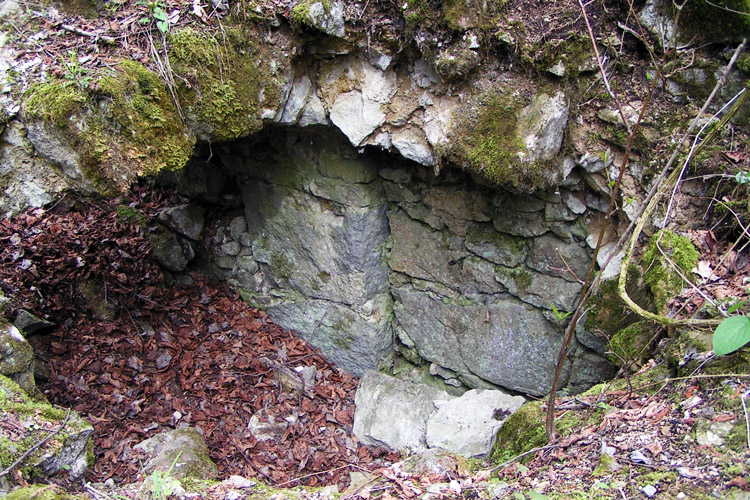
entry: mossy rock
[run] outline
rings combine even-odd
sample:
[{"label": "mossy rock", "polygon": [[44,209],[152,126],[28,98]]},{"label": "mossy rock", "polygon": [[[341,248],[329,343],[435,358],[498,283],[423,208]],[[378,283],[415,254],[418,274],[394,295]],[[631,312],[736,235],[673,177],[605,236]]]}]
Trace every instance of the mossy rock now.
[{"label": "mossy rock", "polygon": [[77,495],[71,494],[65,491],[61,487],[54,485],[43,485],[32,485],[17,489],[5,496],[5,500],[27,500],[31,499],[40,500],[88,500],[91,498],[85,494]]},{"label": "mossy rock", "polygon": [[619,366],[627,365],[633,368],[637,368],[647,361],[651,356],[653,343],[661,327],[649,321],[638,321],[618,331],[610,340],[611,349],[613,353],[609,358],[613,363]]},{"label": "mossy rock", "polygon": [[524,404],[521,408],[512,414],[501,426],[496,437],[490,456],[492,462],[498,464],[534,448],[544,446],[547,442],[545,430],[545,423],[546,415],[542,408],[544,402],[540,400]]},{"label": "mossy rock", "polygon": [[687,0],[684,4],[678,18],[678,29],[683,39],[699,40],[706,43],[725,42],[739,42],[750,33],[750,0]]},{"label": "mossy rock", "polygon": [[74,412],[71,412],[65,427],[60,427],[66,416],[66,410],[54,407],[45,401],[34,401],[13,381],[4,376],[0,376],[0,420],[14,421],[16,426],[24,429],[23,435],[10,439],[0,428],[0,469],[4,469],[12,464],[38,442],[49,436],[51,431],[61,430],[45,444],[32,453],[18,466],[18,470],[26,480],[53,475],[65,467],[70,477],[80,477],[88,466],[87,451],[90,436],[94,433],[93,427]]},{"label": "mossy rock", "polygon": [[[640,317],[632,311],[619,296],[617,279],[613,279],[602,282],[597,290],[591,295],[586,304],[587,310],[584,320],[579,326],[577,334],[579,340],[588,347],[602,353],[608,349],[608,342],[616,333],[638,321]],[[637,304],[649,304],[650,300],[642,282],[642,274],[637,266],[631,265],[629,269],[626,289],[629,295]],[[594,339],[586,340],[594,335]]]},{"label": "mossy rock", "polygon": [[690,276],[698,261],[699,253],[687,237],[678,235],[668,230],[663,230],[653,235],[648,247],[641,260],[645,270],[644,281],[652,295],[655,311],[661,314],[665,313],[668,300],[675,296],[688,283],[679,275]]},{"label": "mossy rock", "polygon": [[681,329],[670,340],[664,352],[666,361],[670,368],[679,376],[687,376],[694,372],[700,365],[704,364],[705,357],[698,355],[712,351],[711,345],[712,341],[712,336],[705,331]]},{"label": "mossy rock", "polygon": [[519,153],[523,153],[525,149],[517,133],[519,114],[523,106],[508,93],[499,88],[490,92],[477,96],[472,103],[467,106],[466,113],[457,113],[461,117],[455,128],[457,133],[445,155],[448,159],[496,185],[504,185],[528,191],[541,184],[541,172],[537,165],[522,165],[519,159]]},{"label": "mossy rock", "polygon": [[60,130],[79,156],[79,169],[88,182],[101,194],[110,195],[126,190],[138,176],[158,173],[163,170],[175,170],[183,167],[191,155],[195,138],[183,124],[163,80],[155,73],[133,61],[121,61],[115,68],[102,70],[97,76],[98,83],[86,88],[67,79],[34,84],[25,95],[24,112],[27,119],[40,120]]},{"label": "mossy rock", "polygon": [[201,33],[189,28],[179,29],[168,35],[170,65],[179,77],[179,92],[181,104],[190,127],[202,140],[225,141],[245,137],[261,129],[264,104],[274,113],[279,104],[282,86],[271,74],[271,59],[264,47],[257,43],[258,35],[247,27],[229,25],[219,34]]}]

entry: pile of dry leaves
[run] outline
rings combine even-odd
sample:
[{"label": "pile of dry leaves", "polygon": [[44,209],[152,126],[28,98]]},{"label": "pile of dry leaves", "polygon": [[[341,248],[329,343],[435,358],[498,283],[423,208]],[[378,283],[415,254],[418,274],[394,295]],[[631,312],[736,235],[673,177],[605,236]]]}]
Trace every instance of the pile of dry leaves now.
[{"label": "pile of dry leaves", "polygon": [[[170,198],[162,193],[141,188],[126,199],[97,203],[84,202],[62,203],[53,210],[34,210],[14,219],[0,222],[0,278],[6,294],[14,298],[9,316],[22,307],[49,318],[59,325],[52,334],[34,340],[36,351],[49,362],[49,380],[39,386],[54,403],[72,407],[95,426],[95,464],[89,478],[97,483],[111,477],[118,482],[136,481],[140,467],[131,446],[161,431],[184,425],[200,427],[223,477],[233,474],[260,478],[269,484],[347,485],[350,466],[373,468],[398,458],[398,454],[361,446],[351,432],[357,379],[329,364],[300,338],[272,323],[264,312],[251,309],[226,287],[195,274],[182,285],[166,286],[162,271],[149,259],[148,221]],[[126,223],[118,206],[146,214],[144,226]]]}]

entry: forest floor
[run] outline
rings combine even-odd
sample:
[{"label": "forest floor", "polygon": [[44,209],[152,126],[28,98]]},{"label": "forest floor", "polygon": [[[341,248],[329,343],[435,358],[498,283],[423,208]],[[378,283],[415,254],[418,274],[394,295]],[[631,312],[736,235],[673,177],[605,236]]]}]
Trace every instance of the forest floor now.
[{"label": "forest floor", "polygon": [[[445,498],[462,496],[472,498],[573,498],[710,498],[733,490],[750,492],[750,456],[745,398],[750,394],[749,374],[716,372],[712,352],[685,351],[684,363],[700,361],[689,377],[673,377],[664,356],[648,361],[639,373],[556,402],[562,438],[500,468],[480,461],[458,462],[440,473],[406,473],[398,463],[399,453],[360,445],[351,432],[357,379],[331,365],[297,335],[274,325],[262,311],[254,310],[223,285],[194,272],[168,287],[163,271],[149,258],[148,228],[160,209],[176,202],[173,194],[142,185],[120,199],[94,202],[65,198],[51,208],[33,210],[0,224],[0,281],[7,295],[14,297],[9,316],[20,307],[54,320],[59,325],[51,334],[32,338],[38,357],[45,361],[49,374],[39,386],[53,403],[74,409],[94,425],[95,464],[85,481],[101,484],[111,478],[116,485],[139,484],[145,479],[133,445],[164,430],[190,425],[201,428],[222,480],[236,474],[279,488],[334,485],[349,498]],[[315,366],[314,386],[306,391],[286,384],[284,374]],[[257,440],[246,426],[252,417],[281,426],[274,440]],[[197,493],[199,498],[223,498],[229,486],[222,482],[221,491]],[[369,479],[363,484],[350,485],[350,472],[359,472]],[[721,259],[720,245],[713,245],[714,255],[704,254],[704,259]],[[124,487],[118,494],[133,499],[139,492]],[[543,429],[542,416],[529,427]],[[674,306],[692,298],[688,291]],[[73,487],[60,477],[51,480]],[[741,364],[745,352],[733,356]]]}]

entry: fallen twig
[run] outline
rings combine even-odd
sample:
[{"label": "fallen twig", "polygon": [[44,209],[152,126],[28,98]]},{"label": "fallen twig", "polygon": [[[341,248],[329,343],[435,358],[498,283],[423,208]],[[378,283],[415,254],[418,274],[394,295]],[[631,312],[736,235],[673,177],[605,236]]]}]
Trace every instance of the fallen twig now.
[{"label": "fallen twig", "polygon": [[95,41],[99,39],[108,44],[115,45],[117,40],[113,37],[83,30],[71,25],[67,24],[62,24],[61,27],[64,30],[78,35],[90,37],[95,39]]},{"label": "fallen twig", "polygon": [[522,453],[499,465],[489,470],[489,472],[493,472],[497,470],[505,467],[509,465],[517,460],[526,456],[537,452],[560,447],[560,444],[549,444],[544,446],[531,449],[526,452]]},{"label": "fallen twig", "polygon": [[13,463],[7,468],[0,473],[0,479],[10,473],[13,469],[19,465],[30,455],[40,447],[45,444],[64,429],[69,419],[71,411],[72,410],[68,409],[64,420],[59,428],[48,436],[34,445]]}]

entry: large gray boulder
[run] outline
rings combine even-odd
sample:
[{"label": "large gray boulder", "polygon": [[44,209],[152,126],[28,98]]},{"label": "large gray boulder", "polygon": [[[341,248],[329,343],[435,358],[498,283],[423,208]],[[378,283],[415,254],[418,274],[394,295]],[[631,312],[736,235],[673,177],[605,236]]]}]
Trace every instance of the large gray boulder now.
[{"label": "large gray boulder", "polygon": [[468,457],[486,457],[490,452],[498,429],[507,418],[527,401],[522,396],[512,396],[501,391],[485,390],[471,390],[458,398],[440,403],[437,412],[431,416],[427,424],[426,441],[429,448],[441,448],[453,453]]},{"label": "large gray boulder", "polygon": [[209,451],[201,434],[194,428],[183,428],[162,432],[133,446],[135,450],[144,453],[147,457],[144,467],[144,472],[148,474],[154,471],[169,472],[170,476],[177,479],[189,478],[200,479],[214,479],[218,474],[218,468],[209,456]]},{"label": "large gray boulder", "polygon": [[434,401],[446,401],[455,398],[449,394],[430,386],[403,381],[375,371],[367,371],[362,379],[355,396],[355,412],[353,430],[354,434],[363,444],[399,450],[419,451],[426,448],[425,434],[428,419],[437,411]]}]

